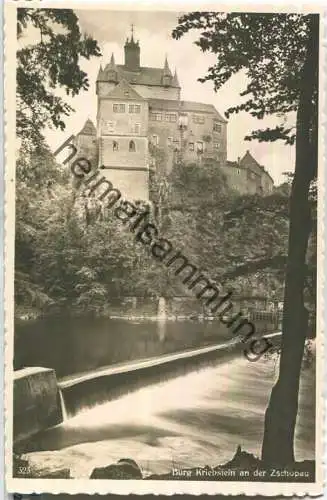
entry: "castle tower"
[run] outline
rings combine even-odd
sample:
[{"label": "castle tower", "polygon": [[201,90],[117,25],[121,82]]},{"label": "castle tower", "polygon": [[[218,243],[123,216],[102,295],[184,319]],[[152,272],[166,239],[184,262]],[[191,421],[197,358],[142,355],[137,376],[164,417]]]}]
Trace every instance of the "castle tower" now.
[{"label": "castle tower", "polygon": [[148,102],[124,79],[120,79],[119,83],[110,91],[106,92],[104,97],[99,96],[98,103],[98,126],[99,148],[99,165],[105,178],[121,191],[123,198],[133,201],[138,200],[148,200],[149,194],[148,139]]},{"label": "castle tower", "polygon": [[125,58],[125,68],[129,71],[140,71],[140,50],[139,41],[135,42],[134,37],[133,24],[132,26],[132,31],[130,41],[127,37],[124,48]]},{"label": "castle tower", "polygon": [[110,62],[106,65],[104,69],[100,66],[97,78],[96,87],[97,94],[101,97],[103,97],[115,87],[118,82],[118,71],[117,67],[115,63],[114,54],[112,54],[111,57]]}]

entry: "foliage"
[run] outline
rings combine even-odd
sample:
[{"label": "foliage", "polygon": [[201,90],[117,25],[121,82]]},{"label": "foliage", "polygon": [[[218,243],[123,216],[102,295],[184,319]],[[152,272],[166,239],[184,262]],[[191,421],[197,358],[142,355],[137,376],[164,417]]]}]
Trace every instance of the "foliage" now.
[{"label": "foliage", "polygon": [[193,206],[197,209],[206,205],[221,206],[225,206],[227,200],[234,195],[233,191],[229,188],[225,177],[219,166],[214,161],[208,162],[200,166],[194,163],[188,164],[180,162],[173,165],[172,173],[167,177],[171,187],[170,205],[174,206],[178,205],[187,210]]},{"label": "foliage", "polygon": [[217,55],[217,63],[208,69],[208,73],[201,81],[212,80],[216,90],[226,83],[231,76],[242,71],[246,76],[247,87],[240,94],[242,99],[240,103],[229,108],[225,113],[227,117],[232,113],[247,112],[260,120],[269,115],[283,116],[296,111],[296,123],[294,127],[284,124],[253,131],[245,140],[273,141],[281,140],[290,145],[296,143],[296,160],[290,198],[290,217],[284,300],[282,345],[278,380],[272,390],[265,416],[265,424],[261,458],[267,466],[285,466],[294,462],[294,446],[295,426],[298,408],[299,383],[306,337],[308,333],[309,315],[305,302],[305,289],[308,275],[306,263],[308,246],[313,228],[311,195],[313,182],[317,174],[318,152],[318,82],[319,60],[319,14],[278,14],[193,12],[180,16],[178,25],[173,32],[174,38],[179,38],[193,28],[202,30],[196,44],[204,51],[210,51]]},{"label": "foliage", "polygon": [[[68,96],[74,96],[81,91],[89,89],[89,83],[87,75],[80,67],[80,58],[88,59],[93,56],[100,56],[100,51],[96,41],[92,37],[82,34],[79,25],[77,15],[71,9],[49,9],[17,8],[17,34],[19,42],[19,49],[17,53],[17,135],[32,147],[38,140],[45,126],[65,129],[64,117],[65,119],[74,109],[55,93],[57,87],[63,88]],[[29,30],[37,33],[38,41],[32,44],[25,43],[25,35],[29,35]]]},{"label": "foliage", "polygon": [[[177,278],[153,258],[151,254],[115,216],[112,210],[105,210],[95,197],[84,196],[82,189],[72,190],[70,175],[57,164],[45,144],[32,155],[22,151],[17,166],[16,287],[16,304],[37,307],[45,312],[64,307],[74,314],[88,313],[103,314],[108,313],[108,303],[112,297],[127,296],[170,296],[191,294]],[[150,216],[158,228],[161,237],[169,239],[175,251],[181,251],[190,261],[219,282],[228,282],[239,293],[256,294],[264,280],[266,291],[275,290],[279,295],[283,284],[283,269],[275,261],[279,255],[284,255],[287,230],[287,199],[281,195],[266,198],[254,197],[237,197],[226,187],[222,174],[216,166],[208,167],[175,165],[169,180],[170,188],[180,200],[186,201],[186,205],[171,206],[168,202],[159,222],[154,210]]]},{"label": "foliage", "polygon": [[[201,31],[195,43],[203,52],[210,51],[217,56],[216,63],[208,69],[208,74],[198,80],[203,81],[213,81],[216,91],[220,88],[235,74],[241,71],[245,72],[247,84],[241,93],[242,102],[226,110],[225,116],[244,111],[259,119],[272,114],[278,116],[297,111],[300,89],[303,84],[301,72],[305,58],[309,27],[309,17],[301,14],[242,13],[192,12],[179,17],[179,23],[172,33],[174,38],[178,39],[193,29]],[[257,139],[261,141],[271,141],[282,140],[287,144],[295,144],[296,128],[285,125],[277,125],[273,128],[253,131],[246,139]],[[315,98],[317,100],[317,88]]]}]

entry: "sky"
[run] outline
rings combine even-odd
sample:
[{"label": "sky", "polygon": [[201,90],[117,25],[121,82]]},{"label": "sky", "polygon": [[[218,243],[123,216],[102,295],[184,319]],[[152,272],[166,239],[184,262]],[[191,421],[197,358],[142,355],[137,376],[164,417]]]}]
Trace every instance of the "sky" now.
[{"label": "sky", "polygon": [[[90,87],[88,91],[83,91],[77,96],[68,100],[76,111],[66,121],[66,130],[62,132],[55,130],[47,131],[46,136],[50,146],[54,150],[72,134],[78,133],[88,117],[95,122],[97,102],[95,84],[100,62],[104,67],[109,61],[112,53],[114,53],[116,64],[124,64],[124,44],[131,31],[131,24],[134,24],[135,38],[140,41],[142,66],[163,67],[166,55],[172,72],[176,67],[182,91],[181,99],[190,100],[213,104],[222,115],[229,107],[240,103],[242,98],[238,94],[246,87],[246,75],[241,73],[233,76],[218,92],[214,91],[212,82],[201,83],[196,80],[205,75],[209,66],[215,63],[216,58],[215,54],[203,53],[194,43],[198,33],[194,31],[177,40],[173,40],[171,36],[172,29],[176,26],[179,13],[170,11],[149,11],[77,10],[76,13],[79,18],[81,29],[96,39],[101,49],[102,57],[89,60],[81,59],[81,67],[89,75]],[[278,141],[274,143],[260,143],[256,141],[244,141],[244,137],[253,130],[281,123],[282,118],[270,117],[258,120],[245,113],[229,116],[228,122],[227,157],[232,161],[243,156],[248,149],[259,163],[264,166],[277,184],[284,182],[283,172],[294,171],[295,148]],[[67,95],[58,93],[67,100]],[[293,116],[287,122],[292,123]]]}]

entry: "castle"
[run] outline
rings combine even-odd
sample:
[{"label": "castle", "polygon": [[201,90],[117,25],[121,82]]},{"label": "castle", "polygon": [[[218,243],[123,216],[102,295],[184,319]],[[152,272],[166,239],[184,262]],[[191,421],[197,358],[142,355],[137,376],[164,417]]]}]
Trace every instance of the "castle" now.
[{"label": "castle", "polygon": [[213,105],[190,101],[181,101],[181,88],[176,71],[172,73],[166,57],[162,68],[148,67],[141,66],[139,41],[135,41],[133,33],[124,46],[125,60],[123,65],[116,64],[113,53],[109,62],[103,69],[100,65],[96,83],[97,103],[97,127],[88,119],[76,139],[78,146],[98,163],[105,177],[129,199],[149,200],[149,178],[150,164],[149,145],[151,144],[165,152],[167,175],[175,161],[182,161],[185,165],[196,162],[200,168],[208,161],[214,162],[224,172],[229,185],[241,194],[269,194],[273,188],[273,180],[261,165],[247,152],[244,157],[236,162],[227,161],[227,122]]}]

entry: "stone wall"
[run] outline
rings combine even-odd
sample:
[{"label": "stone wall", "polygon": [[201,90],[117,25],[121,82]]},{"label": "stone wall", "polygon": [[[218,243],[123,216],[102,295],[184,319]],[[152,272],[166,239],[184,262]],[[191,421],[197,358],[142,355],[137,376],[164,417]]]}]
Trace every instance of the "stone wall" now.
[{"label": "stone wall", "polygon": [[56,374],[53,369],[38,367],[29,367],[14,372],[14,443],[27,438],[48,427],[56,425],[62,422],[63,418],[60,400],[59,391],[57,384]]}]

